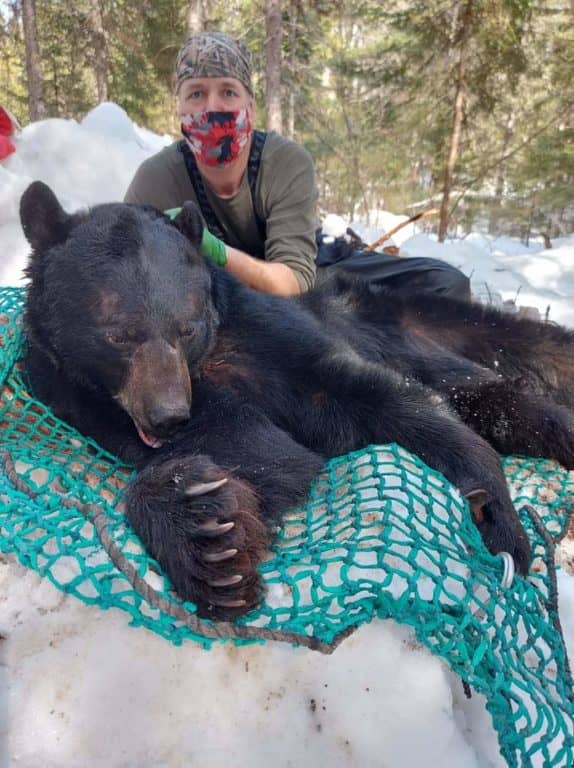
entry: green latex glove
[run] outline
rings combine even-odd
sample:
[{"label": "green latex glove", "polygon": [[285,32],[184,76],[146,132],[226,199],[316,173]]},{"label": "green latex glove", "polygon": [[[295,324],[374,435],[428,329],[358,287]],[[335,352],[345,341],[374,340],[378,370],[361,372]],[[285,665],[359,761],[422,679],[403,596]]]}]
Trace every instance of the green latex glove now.
[{"label": "green latex glove", "polygon": [[[206,226],[204,227],[200,249],[201,254],[208,258],[217,265],[223,267],[227,262],[226,248],[225,243],[210,233]],[[168,216],[171,220],[175,219],[182,209],[180,208],[165,209],[164,214]]]},{"label": "green latex glove", "polygon": [[224,242],[215,236],[204,226],[200,248],[200,252],[218,266],[224,267],[227,262],[226,246]]}]

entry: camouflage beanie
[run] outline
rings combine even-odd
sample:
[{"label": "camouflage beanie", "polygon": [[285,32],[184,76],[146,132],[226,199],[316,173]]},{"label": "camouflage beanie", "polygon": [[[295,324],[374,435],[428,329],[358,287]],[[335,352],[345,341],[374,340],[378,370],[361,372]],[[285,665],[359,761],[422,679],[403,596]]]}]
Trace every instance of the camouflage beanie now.
[{"label": "camouflage beanie", "polygon": [[252,94],[251,75],[251,54],[249,50],[242,42],[223,33],[207,32],[189,37],[181,47],[176,60],[175,79],[175,93],[177,94],[184,80],[193,77],[228,77],[237,79],[243,84],[250,94]]}]

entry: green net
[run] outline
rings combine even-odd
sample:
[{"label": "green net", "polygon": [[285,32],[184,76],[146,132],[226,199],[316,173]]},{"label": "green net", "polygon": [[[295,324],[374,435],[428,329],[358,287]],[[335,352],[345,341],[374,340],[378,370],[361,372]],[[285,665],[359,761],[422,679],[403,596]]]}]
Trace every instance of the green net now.
[{"label": "green net", "polygon": [[268,591],[261,607],[232,625],[197,619],[193,605],[179,601],[157,563],[147,555],[123,516],[123,493],[132,470],[63,423],[26,391],[18,361],[22,352],[21,316],[24,294],[20,289],[0,289],[1,463],[0,478],[0,548],[49,579],[54,585],[87,603],[128,612],[132,625],[144,626],[177,645],[189,639],[208,647],[224,638],[237,643],[285,640],[328,653],[357,627],[375,617],[392,619],[412,626],[419,641],[448,662],[467,684],[484,694],[498,734],[502,753],[509,765],[573,766],[574,762],[574,707],[568,662],[558,620],[553,543],[565,532],[574,494],[574,476],[551,461],[506,458],[504,470],[532,543],[535,557],[529,581],[517,577],[511,587],[502,586],[503,562],[486,551],[462,496],[442,476],[396,445],[376,446],[330,461],[314,485],[307,504],[286,514],[273,550],[260,568]]}]

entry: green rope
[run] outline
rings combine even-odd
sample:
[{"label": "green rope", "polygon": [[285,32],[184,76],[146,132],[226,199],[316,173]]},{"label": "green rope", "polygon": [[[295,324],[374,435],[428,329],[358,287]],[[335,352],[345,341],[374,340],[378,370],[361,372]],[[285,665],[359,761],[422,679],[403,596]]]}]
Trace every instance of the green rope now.
[{"label": "green rope", "polygon": [[0,289],[0,426],[0,552],[9,553],[50,580],[55,586],[89,604],[126,611],[133,626],[144,626],[177,645],[188,639],[207,647],[224,639],[239,643],[283,640],[327,653],[358,627],[378,616],[410,625],[421,643],[445,660],[467,685],[484,694],[499,737],[501,751],[510,766],[573,766],[574,762],[574,710],[570,673],[558,618],[553,545],[566,530],[574,492],[574,477],[551,461],[509,457],[503,462],[512,494],[530,538],[535,558],[529,580],[516,577],[511,587],[502,587],[503,562],[487,552],[461,495],[442,476],[396,445],[375,446],[329,461],[313,487],[307,504],[286,514],[272,552],[260,568],[267,590],[263,605],[232,625],[198,619],[193,605],[179,601],[157,563],[149,557],[123,517],[124,489],[133,471],[63,423],[26,392],[18,361],[22,352],[21,316],[25,293],[16,289]]}]

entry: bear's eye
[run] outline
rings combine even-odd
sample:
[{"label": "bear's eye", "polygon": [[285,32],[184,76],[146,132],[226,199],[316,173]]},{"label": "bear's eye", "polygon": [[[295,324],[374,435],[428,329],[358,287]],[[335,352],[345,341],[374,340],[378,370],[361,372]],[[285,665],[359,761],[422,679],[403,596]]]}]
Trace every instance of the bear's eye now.
[{"label": "bear's eye", "polygon": [[183,337],[189,338],[193,337],[196,333],[196,329],[194,325],[188,324],[180,327],[180,335]]},{"label": "bear's eye", "polygon": [[125,334],[118,332],[111,331],[106,333],[106,340],[111,344],[120,346],[125,345],[131,343],[131,339]]}]

